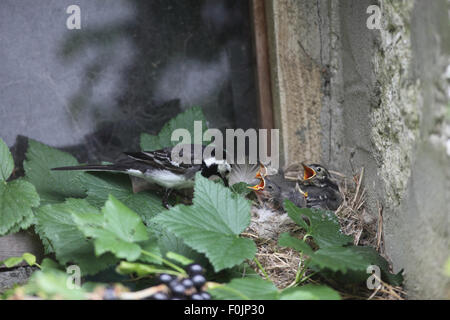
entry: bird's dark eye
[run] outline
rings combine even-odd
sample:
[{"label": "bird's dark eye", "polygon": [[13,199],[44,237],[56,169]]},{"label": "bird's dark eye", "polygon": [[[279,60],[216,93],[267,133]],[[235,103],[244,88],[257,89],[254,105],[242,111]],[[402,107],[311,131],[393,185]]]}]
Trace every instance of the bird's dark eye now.
[{"label": "bird's dark eye", "polygon": [[266,186],[269,188],[267,189],[272,189],[274,188],[270,185]]},{"label": "bird's dark eye", "polygon": [[319,166],[316,170],[317,172],[321,172],[322,170]]}]

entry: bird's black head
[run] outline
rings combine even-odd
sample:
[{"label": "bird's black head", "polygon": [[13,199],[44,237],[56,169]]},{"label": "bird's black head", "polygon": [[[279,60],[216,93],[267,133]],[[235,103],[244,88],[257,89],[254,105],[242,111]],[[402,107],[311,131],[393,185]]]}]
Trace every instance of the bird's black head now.
[{"label": "bird's black head", "polygon": [[231,167],[225,159],[221,160],[216,159],[215,157],[210,157],[212,158],[205,159],[203,160],[201,169],[201,173],[204,177],[208,178],[214,175],[219,176],[223,181],[226,187],[227,185],[228,187],[228,181],[229,175],[231,171]]}]

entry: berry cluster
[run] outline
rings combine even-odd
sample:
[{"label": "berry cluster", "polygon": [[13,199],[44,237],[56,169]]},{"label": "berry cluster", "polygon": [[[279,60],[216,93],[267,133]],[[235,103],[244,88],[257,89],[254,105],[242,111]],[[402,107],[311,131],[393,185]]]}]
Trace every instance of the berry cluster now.
[{"label": "berry cluster", "polygon": [[158,292],[152,295],[149,299],[158,300],[210,300],[211,298],[210,294],[202,290],[202,289],[206,282],[206,278],[203,274],[204,270],[202,266],[196,263],[194,263],[187,266],[186,271],[189,277],[180,279],[172,275],[164,274],[159,275],[158,280],[160,284],[166,285],[168,289],[167,292]]}]

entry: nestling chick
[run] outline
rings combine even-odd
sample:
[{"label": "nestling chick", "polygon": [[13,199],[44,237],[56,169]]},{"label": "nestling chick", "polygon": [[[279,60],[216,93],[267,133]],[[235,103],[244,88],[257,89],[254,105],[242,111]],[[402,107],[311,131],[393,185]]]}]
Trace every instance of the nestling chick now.
[{"label": "nestling chick", "polygon": [[305,207],[306,205],[305,197],[301,194],[300,194],[296,188],[296,182],[286,180],[282,172],[278,174],[259,178],[261,183],[256,186],[250,188],[254,190],[257,195],[263,202],[267,204],[272,208],[276,210],[280,208],[284,208],[284,200],[287,199],[293,202],[296,206],[301,207]]}]

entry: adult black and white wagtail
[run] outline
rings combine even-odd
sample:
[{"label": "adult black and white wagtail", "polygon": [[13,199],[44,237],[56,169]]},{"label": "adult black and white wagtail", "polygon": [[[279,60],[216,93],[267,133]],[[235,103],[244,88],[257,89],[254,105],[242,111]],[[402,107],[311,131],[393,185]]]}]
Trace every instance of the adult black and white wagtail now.
[{"label": "adult black and white wagtail", "polygon": [[[166,190],[163,200],[163,204],[167,209],[168,205],[168,198],[172,190],[192,189],[194,185],[194,180],[196,172],[201,172],[202,176],[209,178],[213,176],[217,176],[221,178],[226,186],[228,186],[228,177],[231,171],[231,167],[226,158],[225,150],[222,157],[216,157],[214,148],[210,153],[211,157],[203,158],[204,151],[207,146],[203,145],[198,149],[193,145],[184,145],[186,148],[179,148],[180,152],[174,156],[172,153],[174,147],[169,147],[154,151],[130,152],[125,152],[126,157],[117,161],[112,164],[101,164],[72,166],[52,168],[52,170],[72,170],[95,171],[106,171],[124,173],[134,177],[140,178],[151,184],[158,185]],[[197,163],[193,160],[200,158],[201,162]],[[196,150],[201,151],[201,154],[196,154]]]}]

